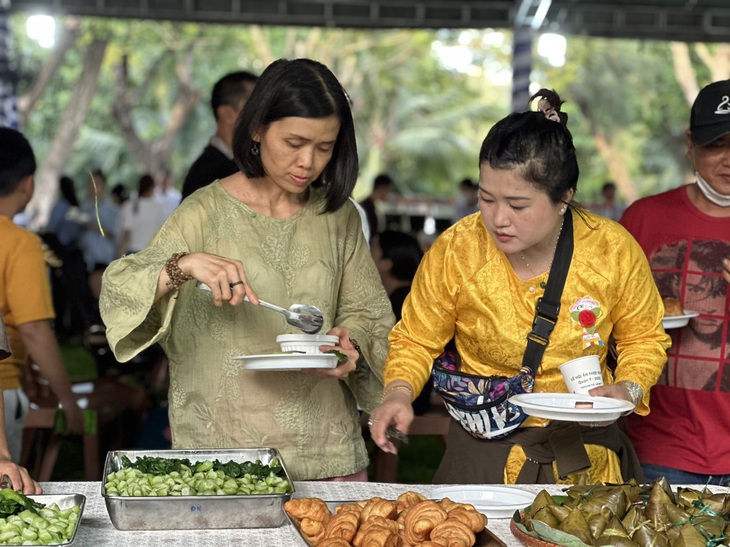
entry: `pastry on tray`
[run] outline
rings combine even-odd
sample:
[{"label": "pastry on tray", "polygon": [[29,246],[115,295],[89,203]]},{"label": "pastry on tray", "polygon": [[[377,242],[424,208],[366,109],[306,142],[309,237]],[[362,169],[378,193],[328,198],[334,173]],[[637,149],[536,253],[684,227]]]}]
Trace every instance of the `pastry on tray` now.
[{"label": "pastry on tray", "polygon": [[485,530],[488,519],[471,504],[455,502],[446,497],[438,501],[428,499],[419,493],[408,491],[392,501],[377,497],[359,501],[343,503],[335,507],[318,498],[308,498],[292,499],[284,505],[284,509],[302,536],[311,547],[379,547],[428,546],[471,547],[476,544],[478,535]]}]

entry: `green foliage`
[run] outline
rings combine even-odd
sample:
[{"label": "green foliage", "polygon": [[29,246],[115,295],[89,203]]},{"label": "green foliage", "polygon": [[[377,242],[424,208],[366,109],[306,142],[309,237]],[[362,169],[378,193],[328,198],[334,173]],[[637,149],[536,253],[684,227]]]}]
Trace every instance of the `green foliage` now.
[{"label": "green foliage", "polygon": [[[96,37],[109,41],[97,89],[82,128],[65,171],[79,182],[86,179],[90,170],[99,167],[108,172],[110,186],[120,181],[132,188],[140,174],[154,165],[168,168],[180,182],[216,127],[207,99],[214,82],[225,72],[243,69],[259,73],[275,58],[313,57],[328,65],[342,82],[352,99],[361,165],[361,180],[354,192],[358,200],[369,193],[372,179],[379,172],[391,173],[401,194],[455,197],[458,179],[477,176],[477,156],[480,144],[491,125],[509,110],[511,47],[510,33],[496,30],[374,30],[244,26],[84,18],[77,42],[67,51],[58,70],[28,116],[26,131],[42,159],[74,92],[88,47]],[[685,138],[689,109],[675,75],[669,43],[664,42],[568,37],[567,65],[555,69],[535,55],[532,85],[557,89],[565,100],[578,153],[581,174],[579,198],[591,201],[613,169],[597,144],[603,138],[640,196],[677,185],[686,169]],[[19,94],[27,91],[53,51],[41,49],[24,34],[26,15],[16,14],[11,17]],[[177,100],[185,93],[197,93],[198,100],[170,137]],[[132,126],[141,144],[135,147],[120,126],[119,108],[130,112]],[[691,58],[699,81],[707,82],[711,72],[694,51]],[[468,64],[452,63],[453,54],[467,55]]]}]

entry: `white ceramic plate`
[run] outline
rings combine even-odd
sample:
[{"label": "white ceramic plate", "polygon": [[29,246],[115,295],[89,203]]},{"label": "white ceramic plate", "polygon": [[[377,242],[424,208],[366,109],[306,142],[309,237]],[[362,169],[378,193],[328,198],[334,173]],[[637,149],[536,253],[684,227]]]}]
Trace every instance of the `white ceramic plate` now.
[{"label": "white ceramic plate", "polygon": [[432,489],[429,497],[435,499],[447,497],[455,502],[471,504],[479,511],[491,519],[511,518],[515,511],[523,509],[532,504],[537,494],[511,487],[480,485],[470,485],[466,486],[451,486],[439,487]]},{"label": "white ceramic plate", "polygon": [[681,328],[686,326],[691,318],[697,317],[700,313],[688,310],[684,310],[684,315],[678,316],[670,316],[662,318],[662,323],[665,330],[670,329]]},{"label": "white ceramic plate", "polygon": [[[604,397],[596,397],[585,395],[562,393],[528,393],[512,396],[509,401],[522,407],[525,413],[531,416],[547,419],[575,422],[610,422],[615,420],[623,413],[633,409],[634,405],[627,401]],[[593,408],[576,408],[576,403],[581,402],[593,402]]]},{"label": "white ceramic plate", "polygon": [[319,368],[336,368],[338,360],[335,354],[270,354],[266,355],[260,355],[238,356],[233,359],[242,361],[245,369],[249,370],[272,371],[296,371],[304,369]]}]

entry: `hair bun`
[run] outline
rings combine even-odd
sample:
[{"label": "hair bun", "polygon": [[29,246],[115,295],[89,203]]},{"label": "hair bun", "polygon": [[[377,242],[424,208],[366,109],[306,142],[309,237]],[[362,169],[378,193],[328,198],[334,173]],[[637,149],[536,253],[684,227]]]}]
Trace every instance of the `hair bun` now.
[{"label": "hair bun", "polygon": [[562,123],[567,126],[568,119],[568,115],[561,111],[562,104],[566,101],[561,100],[560,97],[556,91],[552,89],[542,88],[539,91],[532,95],[528,101],[528,106],[534,99],[538,98],[538,111],[543,113],[545,117],[553,121]]}]

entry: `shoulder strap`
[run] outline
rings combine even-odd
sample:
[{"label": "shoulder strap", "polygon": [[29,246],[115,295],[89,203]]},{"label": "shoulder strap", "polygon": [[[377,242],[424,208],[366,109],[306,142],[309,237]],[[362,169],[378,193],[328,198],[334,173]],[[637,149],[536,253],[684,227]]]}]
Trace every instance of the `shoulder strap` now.
[{"label": "shoulder strap", "polygon": [[564,216],[563,226],[558,240],[552,267],[550,271],[544,295],[538,299],[532,330],[527,337],[527,347],[523,356],[522,369],[529,369],[534,377],[541,362],[545,349],[549,342],[549,338],[557,321],[560,308],[560,301],[573,254],[573,224],[571,211],[569,207]]}]

